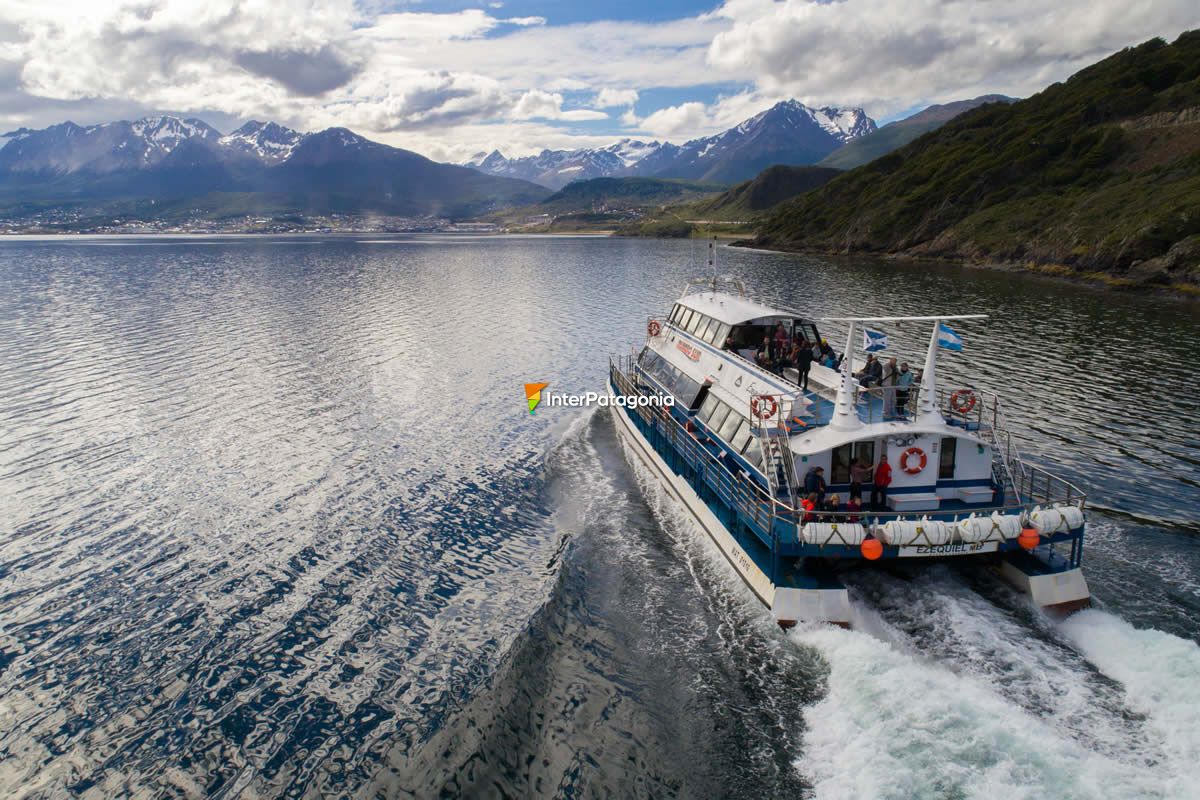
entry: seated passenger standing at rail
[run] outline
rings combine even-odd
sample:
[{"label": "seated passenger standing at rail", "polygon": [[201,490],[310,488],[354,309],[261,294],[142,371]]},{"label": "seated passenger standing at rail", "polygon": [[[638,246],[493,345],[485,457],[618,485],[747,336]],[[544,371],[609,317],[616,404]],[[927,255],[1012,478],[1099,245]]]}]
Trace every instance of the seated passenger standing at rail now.
[{"label": "seated passenger standing at rail", "polygon": [[850,512],[847,519],[848,523],[857,523],[861,520],[857,512],[861,511],[862,505],[861,496],[851,495],[846,505],[847,511]]},{"label": "seated passenger standing at rail", "polygon": [[874,354],[868,354],[866,363],[862,369],[853,376],[858,378],[861,386],[868,387],[879,384],[882,378],[882,366]]},{"label": "seated passenger standing at rail", "polygon": [[900,371],[896,383],[896,401],[895,412],[897,416],[906,416],[907,412],[906,406],[907,406],[914,379],[914,374],[909,370],[909,366],[907,362],[903,362],[900,366]]},{"label": "seated passenger standing at rail", "polygon": [[807,341],[802,339],[795,351],[795,365],[798,371],[797,384],[803,389],[807,390],[809,375],[813,359],[812,349]]},{"label": "seated passenger standing at rail", "polygon": [[815,520],[815,515],[809,512],[814,511],[817,507],[819,502],[816,494],[811,494],[801,501],[801,507],[805,513],[802,518],[802,523],[807,523]]},{"label": "seated passenger standing at rail", "polygon": [[[840,496],[837,494],[831,494],[828,499],[823,505],[823,510],[830,512],[837,512],[841,510]],[[828,516],[823,520],[826,522],[839,522],[843,521],[840,515],[834,514]]]},{"label": "seated passenger standing at rail", "polygon": [[771,352],[771,339],[768,335],[763,340],[756,354],[755,359],[756,363],[763,368],[771,371],[773,364],[773,360]]},{"label": "seated passenger standing at rail", "polygon": [[888,490],[892,477],[892,471],[885,455],[881,455],[879,465],[875,468],[873,486],[871,494],[871,504],[873,509],[877,511],[885,510]]}]

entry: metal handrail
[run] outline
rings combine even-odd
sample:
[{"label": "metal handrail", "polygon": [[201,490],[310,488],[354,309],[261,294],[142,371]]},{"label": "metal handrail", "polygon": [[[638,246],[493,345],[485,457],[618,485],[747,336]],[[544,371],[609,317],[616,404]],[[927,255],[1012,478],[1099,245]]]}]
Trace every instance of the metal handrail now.
[{"label": "metal handrail", "polygon": [[[701,444],[696,433],[688,430],[664,407],[653,411],[647,406],[634,406],[634,412],[659,429],[715,489],[728,497],[738,511],[775,535],[773,522],[775,518],[787,519],[796,526],[796,540],[800,541],[800,528],[807,517],[822,521],[846,521],[849,516],[858,516],[865,526],[870,519],[869,529],[874,535],[887,521],[916,519],[911,511],[844,510],[798,509],[765,491],[761,485],[745,476],[741,471],[735,473]],[[989,516],[993,513],[1028,512],[1041,503],[1066,503],[1083,509],[1086,495],[1071,483],[1042,469],[1017,460],[1023,482],[1014,482],[1015,502],[969,509],[954,514],[954,521],[971,516]],[[632,373],[636,365],[635,356],[622,356],[615,365],[610,357],[610,368],[620,389],[627,395],[643,394],[626,373]],[[1064,500],[1055,500],[1052,489],[1057,484],[1065,489]],[[1035,487],[1039,478],[1044,481],[1045,491],[1039,497]],[[942,514],[954,513],[950,511],[933,511]],[[623,370],[621,360],[628,366]]]}]

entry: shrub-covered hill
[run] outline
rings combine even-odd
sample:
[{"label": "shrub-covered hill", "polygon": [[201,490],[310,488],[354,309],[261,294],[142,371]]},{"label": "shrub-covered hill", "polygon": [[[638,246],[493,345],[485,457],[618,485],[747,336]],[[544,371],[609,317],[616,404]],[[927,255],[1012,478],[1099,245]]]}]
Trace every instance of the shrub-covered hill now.
[{"label": "shrub-covered hill", "polygon": [[1008,105],[992,104],[967,113],[898,150],[844,174],[820,188],[781,205],[765,219],[753,243],[759,247],[837,252],[878,252],[1047,265],[1056,270],[1104,273],[1138,282],[1195,285],[1200,282],[1200,31],[1191,31],[1169,45],[1158,39],[1122,51],[1025,100]]}]

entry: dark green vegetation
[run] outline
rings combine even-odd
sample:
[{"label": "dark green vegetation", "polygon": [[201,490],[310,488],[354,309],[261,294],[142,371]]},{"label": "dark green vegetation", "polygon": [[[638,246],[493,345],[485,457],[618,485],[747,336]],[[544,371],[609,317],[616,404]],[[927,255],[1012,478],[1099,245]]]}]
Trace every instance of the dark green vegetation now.
[{"label": "dark green vegetation", "polygon": [[333,214],[465,218],[499,207],[540,201],[550,192],[526,181],[490,176],[465,167],[437,163],[417,154],[366,140],[344,129],[330,129],[304,138],[286,162],[273,166],[226,157],[200,142],[184,141],[162,161],[146,169],[124,169],[106,173],[0,172],[0,215],[17,218],[51,210],[72,215],[71,227],[119,215],[148,220],[183,221],[256,215],[281,219],[294,215]]},{"label": "dark green vegetation", "polygon": [[600,213],[637,209],[683,202],[721,191],[724,187],[720,185],[698,183],[680,180],[637,177],[621,178],[598,178],[569,184],[540,203],[543,212],[556,213],[567,213],[589,211]]},{"label": "dark green vegetation", "polygon": [[779,207],[765,220],[752,244],[759,247],[830,252],[872,252],[1018,263],[1038,269],[1075,274],[1099,273],[1115,283],[1175,284],[1194,288],[1200,281],[1200,31],[1191,31],[1169,45],[1157,39],[1120,52],[1025,100],[1008,105],[990,104],[960,116],[906,146]]},{"label": "dark green vegetation", "polygon": [[688,215],[697,218],[715,220],[745,220],[784,201],[825,184],[840,174],[840,170],[826,167],[777,165],[768,168],[752,179],[739,184],[712,198],[695,202],[690,207]]},{"label": "dark green vegetation", "polygon": [[574,232],[610,232],[616,230],[627,230],[663,213],[666,207],[713,195],[721,191],[723,186],[681,180],[638,177],[598,178],[571,183],[539,203],[500,211],[487,218],[511,231],[563,233]]},{"label": "dark green vegetation", "polygon": [[985,95],[977,98],[928,107],[909,117],[889,124],[873,132],[849,141],[819,162],[819,166],[848,170],[870,162],[914,140],[923,134],[937,129],[958,115],[987,103],[997,102],[1010,103],[1014,99],[1001,95]]}]

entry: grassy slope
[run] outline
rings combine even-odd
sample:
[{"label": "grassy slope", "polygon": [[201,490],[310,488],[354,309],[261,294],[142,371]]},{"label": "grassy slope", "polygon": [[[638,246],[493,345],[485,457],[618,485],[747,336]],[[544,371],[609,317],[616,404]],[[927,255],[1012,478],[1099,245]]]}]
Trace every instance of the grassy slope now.
[{"label": "grassy slope", "polygon": [[840,170],[825,167],[778,165],[768,168],[753,179],[737,185],[714,197],[694,202],[681,214],[687,218],[721,220],[746,220],[784,201],[823,185],[840,174]]},{"label": "grassy slope", "polygon": [[1169,46],[1159,39],[1122,51],[1031,98],[1009,105],[989,105],[965,114],[896,151],[852,171],[772,212],[761,227],[754,245],[773,248],[902,253],[1069,266],[1072,271],[1098,271],[1142,281],[1196,284],[1200,245],[1200,115],[1200,37],[1200,31],[1192,31]]}]

